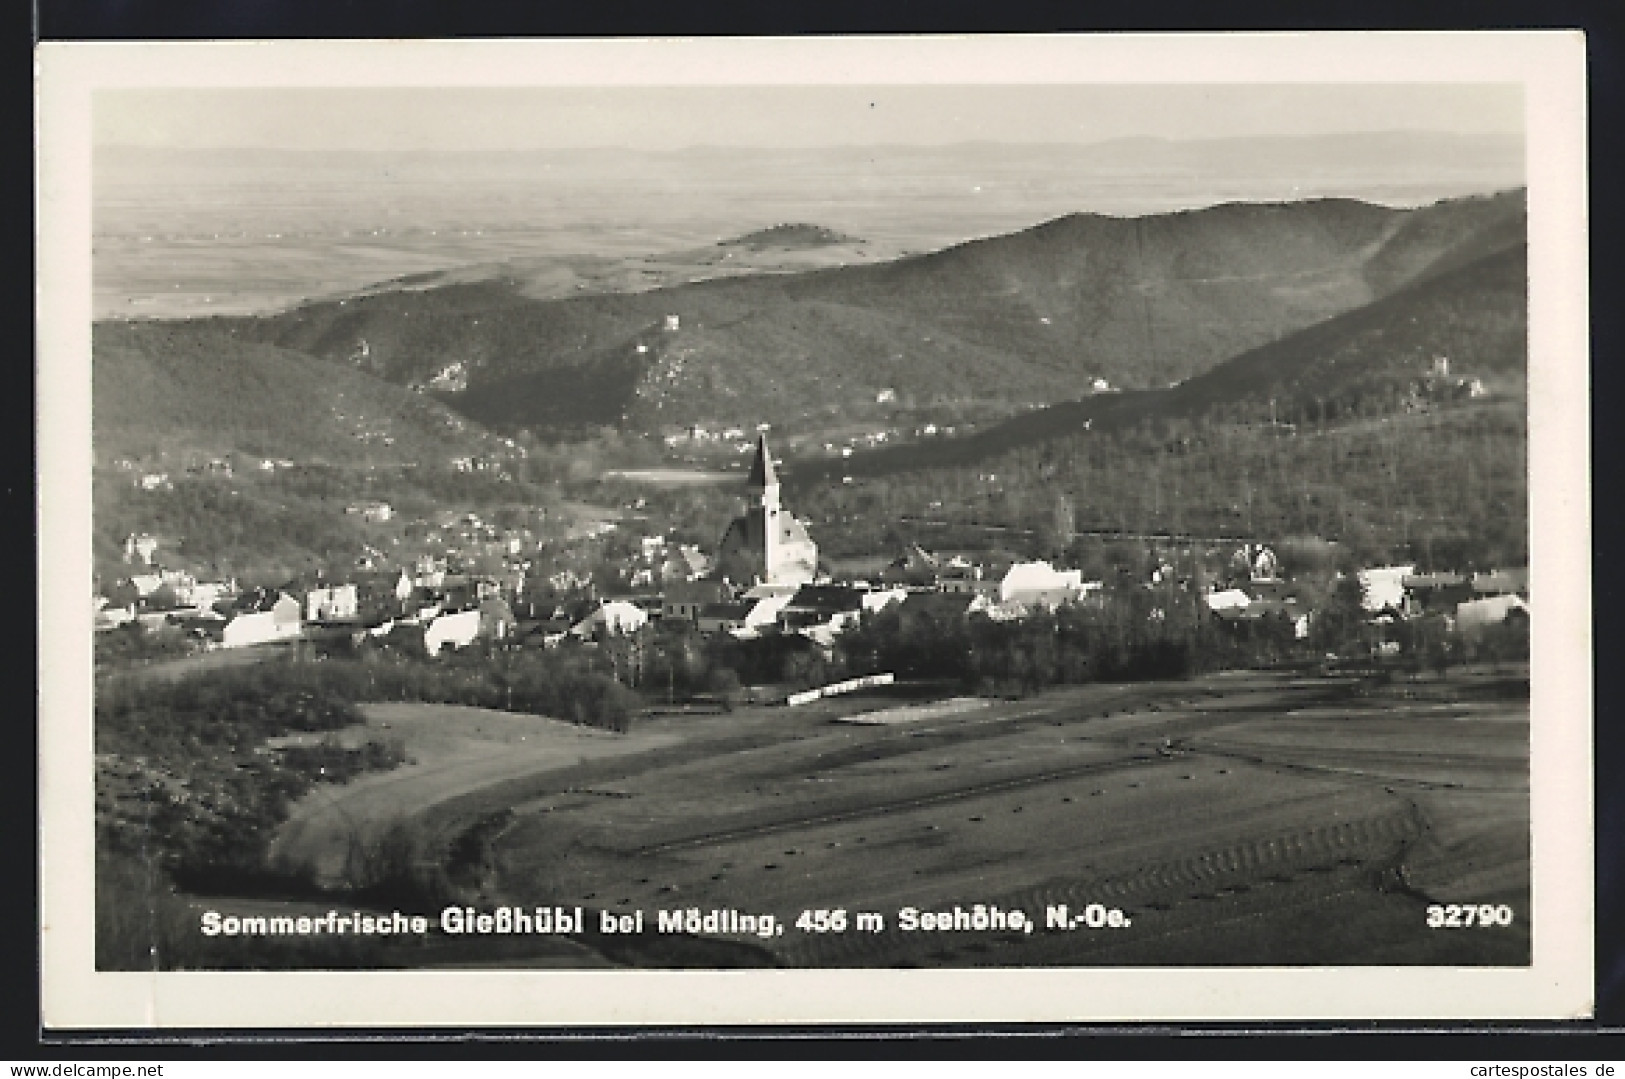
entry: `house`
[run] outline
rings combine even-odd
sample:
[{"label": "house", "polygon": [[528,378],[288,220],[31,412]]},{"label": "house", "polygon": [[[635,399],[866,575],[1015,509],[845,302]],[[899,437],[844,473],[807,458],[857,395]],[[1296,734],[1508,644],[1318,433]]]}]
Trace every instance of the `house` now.
[{"label": "house", "polygon": [[704,604],[696,617],[696,625],[702,633],[709,633],[731,632],[745,629],[746,619],[755,604],[747,601]]},{"label": "house", "polygon": [[1471,583],[1474,597],[1510,595],[1516,594],[1528,596],[1528,567],[1518,567],[1511,569],[1473,574]]},{"label": "house", "polygon": [[482,600],[477,608],[480,619],[480,635],[491,640],[503,640],[509,637],[515,630],[517,623],[510,605],[500,597],[492,596]]},{"label": "house", "polygon": [[605,601],[594,611],[575,625],[570,631],[572,635],[582,638],[592,638],[601,631],[608,634],[627,634],[634,633],[648,622],[648,613],[632,603],[619,600]]},{"label": "house", "polygon": [[95,596],[94,628],[99,631],[111,630],[127,623],[135,618],[134,606],[111,606],[107,597]]},{"label": "house", "polygon": [[1413,564],[1398,566],[1373,567],[1359,570],[1356,575],[1362,589],[1362,608],[1369,612],[1378,612],[1389,609],[1398,610],[1403,608],[1405,600],[1405,579],[1414,575],[1415,568]]},{"label": "house", "polygon": [[257,589],[239,602],[234,615],[221,630],[221,645],[228,648],[240,647],[298,638],[302,633],[299,602],[295,597],[284,592],[271,592],[265,589]]},{"label": "house", "polygon": [[417,624],[427,624],[446,610],[445,597],[430,589],[419,587],[414,589],[402,606],[402,621]]},{"label": "house", "polygon": [[1215,610],[1215,614],[1224,621],[1235,623],[1256,623],[1269,618],[1284,620],[1290,624],[1295,639],[1306,639],[1310,630],[1310,615],[1300,609],[1295,600],[1267,599],[1255,599],[1245,607]]},{"label": "house", "polygon": [[905,629],[920,625],[938,624],[951,620],[964,620],[974,611],[986,609],[986,598],[973,592],[915,592],[909,594],[896,608],[900,624]]},{"label": "house", "polygon": [[221,647],[223,643],[223,634],[225,619],[213,612],[196,611],[177,616],[172,615],[170,621],[179,627],[190,637],[206,642],[208,647]]},{"label": "house", "polygon": [[700,609],[707,604],[724,603],[732,599],[732,591],[725,583],[718,581],[698,581],[678,580],[667,584],[663,592],[661,614],[662,619],[674,619],[692,622],[697,621]]},{"label": "house", "polygon": [[153,632],[169,624],[171,620],[170,613],[173,608],[167,609],[138,611],[136,618],[137,623],[148,632]]},{"label": "house", "polygon": [[312,588],[306,595],[306,622],[319,622],[351,621],[359,616],[359,600],[356,586],[351,584]]},{"label": "house", "polygon": [[777,620],[784,629],[793,631],[826,625],[833,631],[857,624],[864,608],[862,591],[845,585],[802,585],[793,595],[784,601],[777,611]]},{"label": "house", "polygon": [[1254,581],[1278,580],[1280,571],[1279,559],[1273,551],[1265,545],[1248,543],[1239,548],[1233,557],[1232,562],[1233,569],[1239,574],[1244,574]]},{"label": "house", "polygon": [[1468,600],[1457,604],[1455,611],[1455,622],[1457,630],[1469,630],[1504,622],[1513,611],[1529,612],[1528,602],[1515,593],[1506,593]]},{"label": "house", "polygon": [[482,623],[481,612],[476,609],[435,616],[424,629],[424,646],[429,655],[436,655],[448,644],[457,649],[466,647],[479,636]]},{"label": "house", "polygon": [[695,581],[705,576],[710,571],[711,565],[710,559],[701,552],[697,546],[690,544],[681,545],[674,551],[667,549],[665,558],[660,567],[660,577],[664,582],[682,581]]},{"label": "house", "polygon": [[919,586],[930,586],[938,583],[939,574],[944,568],[938,558],[912,542],[905,549],[901,555],[881,571],[880,579],[886,583]]},{"label": "house", "polygon": [[571,627],[571,621],[563,616],[548,619],[516,623],[512,635],[520,640],[521,646],[530,647],[540,645],[546,648],[554,648],[567,638]]},{"label": "house", "polygon": [[1444,572],[1405,575],[1402,582],[1405,592],[1404,614],[1409,618],[1428,613],[1452,613],[1458,604],[1473,598],[1472,583],[1463,574]]},{"label": "house", "polygon": [[891,588],[868,589],[860,591],[860,597],[861,609],[865,612],[876,612],[894,603],[901,603],[909,593],[907,589],[902,587]]},{"label": "house", "polygon": [[219,602],[228,598],[236,592],[235,581],[213,582],[201,582],[193,581],[190,585],[174,587],[178,602],[184,605],[200,609],[211,609]]},{"label": "house", "polygon": [[143,598],[151,595],[166,583],[161,573],[156,572],[144,574],[132,575],[129,579],[130,584],[136,589],[138,595]]},{"label": "house", "polygon": [[1217,612],[1226,612],[1242,610],[1248,607],[1251,602],[1251,597],[1243,590],[1236,588],[1228,589],[1215,589],[1207,593],[1204,597],[1204,601],[1210,610]]},{"label": "house", "polygon": [[955,556],[942,565],[936,577],[936,587],[939,592],[954,594],[997,594],[998,583],[987,579],[983,567],[972,563],[960,556]]},{"label": "house", "polygon": [[124,549],[126,561],[133,562],[139,559],[143,564],[151,565],[155,554],[161,544],[155,536],[144,534],[130,534],[126,539]]},{"label": "house", "polygon": [[776,625],[780,613],[800,588],[796,585],[777,583],[763,583],[754,586],[746,591],[741,598],[748,605],[744,628],[754,632]]},{"label": "house", "polygon": [[982,612],[993,622],[1003,622],[1018,621],[1027,617],[1033,610],[1028,604],[1018,600],[994,601],[989,597],[978,597],[967,613]]},{"label": "house", "polygon": [[1013,564],[1000,582],[998,598],[1001,603],[1020,603],[1029,607],[1040,606],[1050,608],[1079,599],[1086,589],[1079,570],[1056,570],[1047,560]]}]

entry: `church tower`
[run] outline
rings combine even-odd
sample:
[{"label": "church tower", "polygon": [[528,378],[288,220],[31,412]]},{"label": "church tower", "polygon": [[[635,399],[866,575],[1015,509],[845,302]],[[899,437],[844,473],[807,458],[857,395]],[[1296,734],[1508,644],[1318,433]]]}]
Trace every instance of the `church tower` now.
[{"label": "church tower", "polygon": [[780,530],[780,488],[765,435],[761,434],[758,438],[756,453],[747,482],[756,504],[752,509],[759,509],[762,515],[764,582],[773,583],[776,563],[776,544]]},{"label": "church tower", "polygon": [[813,581],[817,574],[817,546],[808,534],[804,524],[780,504],[780,484],[765,436],[760,436],[747,480],[749,502],[743,514],[731,522],[719,545],[718,571],[725,578],[740,582],[753,578],[761,584],[790,587]]}]

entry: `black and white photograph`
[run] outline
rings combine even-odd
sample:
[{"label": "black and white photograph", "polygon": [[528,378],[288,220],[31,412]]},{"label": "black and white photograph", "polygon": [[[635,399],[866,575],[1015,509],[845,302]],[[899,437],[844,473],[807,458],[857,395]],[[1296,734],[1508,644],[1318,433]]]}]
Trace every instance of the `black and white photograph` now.
[{"label": "black and white photograph", "polygon": [[[45,736],[47,898],[60,885],[76,977],[151,1003],[171,976],[251,971],[284,988],[281,1022],[358,971],[387,995],[424,971],[485,991],[522,975],[533,1020],[582,1021],[580,999],[652,984],[671,1014],[719,1020],[777,984],[816,994],[800,1017],[943,998],[937,974],[968,979],[946,1014],[1010,1015],[1024,975],[1133,981],[1118,1000],[1047,998],[1035,1015],[1142,1017],[1202,971],[1208,997],[1172,1014],[1581,1014],[1589,999],[1589,673],[1583,263],[1576,264],[1579,116],[1551,116],[1579,78],[1562,34],[1327,39],[941,41],[461,44],[79,47],[64,82],[76,159],[72,191],[42,187],[42,213],[72,220],[41,282],[72,281],[42,423],[42,566],[63,558],[42,637]],[[420,1023],[457,1006],[440,981],[400,1015]],[[251,1004],[203,1000],[211,1023],[260,1022]],[[723,973],[736,1004],[709,1011],[704,995]],[[1494,1000],[1443,990],[1500,978]]]}]

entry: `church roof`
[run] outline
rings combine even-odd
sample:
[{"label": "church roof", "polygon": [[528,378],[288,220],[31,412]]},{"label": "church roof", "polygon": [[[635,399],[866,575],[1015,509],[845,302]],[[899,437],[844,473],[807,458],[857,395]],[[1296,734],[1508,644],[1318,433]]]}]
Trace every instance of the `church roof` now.
[{"label": "church roof", "polygon": [[753,488],[764,488],[778,483],[764,433],[758,437],[757,449],[748,478],[748,485]]}]

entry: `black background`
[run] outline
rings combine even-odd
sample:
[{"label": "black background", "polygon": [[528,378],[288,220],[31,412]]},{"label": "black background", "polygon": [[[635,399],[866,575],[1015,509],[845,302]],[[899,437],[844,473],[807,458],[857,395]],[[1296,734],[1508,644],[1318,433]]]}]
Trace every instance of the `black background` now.
[{"label": "black background", "polygon": [[[1596,681],[1597,1019],[1582,1023],[1416,1027],[1374,1023],[1320,1027],[936,1028],[600,1032],[347,1031],[314,1038],[308,1031],[278,1034],[109,1032],[87,1035],[41,1031],[38,995],[37,831],[26,826],[37,816],[35,719],[15,705],[5,717],[11,783],[1,786],[8,874],[0,895],[0,947],[7,1006],[0,1010],[0,1058],[66,1061],[215,1058],[380,1060],[472,1057],[621,1058],[803,1057],[882,1058],[1023,1056],[1161,1060],[1332,1059],[1419,1059],[1586,1063],[1625,1057],[1616,1038],[1625,1028],[1625,813],[1625,756],[1617,696],[1621,639],[1615,611],[1624,603],[1614,481],[1621,472],[1611,404],[1621,398],[1620,186],[1616,169],[1624,19],[1606,2],[1511,3],[1464,0],[1246,2],[987,3],[826,0],[796,4],[576,3],[407,0],[40,0],[8,6],[17,41],[264,38],[575,37],[1247,30],[1581,28],[1588,34],[1592,363],[1593,580]],[[32,567],[35,559],[32,358],[18,333],[7,348],[3,477],[0,488],[12,585],[5,608],[11,684],[20,686],[37,615]],[[20,281],[32,278],[34,175],[24,139],[33,131],[31,61],[18,49],[5,66],[19,92],[12,97],[3,246]],[[13,310],[33,314],[33,295],[17,289]]]}]

